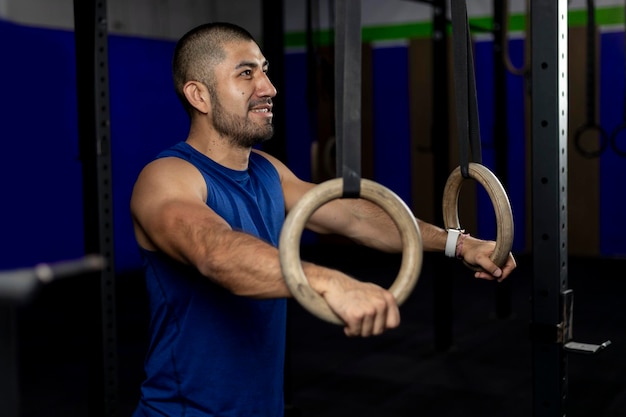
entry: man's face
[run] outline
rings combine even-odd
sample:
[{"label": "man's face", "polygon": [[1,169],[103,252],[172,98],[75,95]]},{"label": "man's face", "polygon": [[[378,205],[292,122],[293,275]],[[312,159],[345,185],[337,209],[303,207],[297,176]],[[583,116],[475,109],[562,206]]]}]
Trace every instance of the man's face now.
[{"label": "man's face", "polygon": [[212,108],[211,115],[214,127],[218,133],[229,138],[233,144],[245,147],[251,147],[272,137],[273,133],[272,117],[272,99],[276,94],[276,90],[267,76],[268,63],[255,42],[251,41],[239,41],[226,44],[227,57],[215,68],[216,84],[210,91],[211,103]]}]

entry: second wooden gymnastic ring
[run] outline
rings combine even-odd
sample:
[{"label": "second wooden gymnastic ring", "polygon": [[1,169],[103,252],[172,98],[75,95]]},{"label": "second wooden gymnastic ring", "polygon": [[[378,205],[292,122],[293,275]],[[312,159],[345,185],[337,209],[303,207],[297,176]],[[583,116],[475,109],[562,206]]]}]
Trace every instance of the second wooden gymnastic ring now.
[{"label": "second wooden gymnastic ring", "polygon": [[[476,163],[469,163],[469,176],[481,184],[487,192],[493,205],[496,219],[497,230],[496,245],[493,253],[490,258],[498,267],[503,267],[512,248],[514,233],[514,227],[511,206],[505,190],[496,176],[484,165]],[[461,172],[461,168],[457,167],[450,175],[445,186],[443,196],[443,212],[445,229],[461,229],[458,214],[458,199],[461,186],[464,179]],[[472,269],[478,271],[483,270],[479,266],[465,264]]]},{"label": "second wooden gymnastic ring", "polygon": [[[304,308],[317,317],[334,324],[344,325],[343,321],[334,313],[323,298],[311,288],[302,268],[299,251],[303,229],[308,220],[317,209],[329,201],[340,198],[343,194],[343,178],[336,178],[320,183],[305,194],[287,215],[279,240],[279,252],[282,271],[287,284],[293,296]],[[390,215],[400,232],[403,245],[402,260],[398,275],[389,289],[400,306],[405,301],[414,288],[418,280],[423,260],[422,240],[416,219],[408,207],[397,195],[387,188],[371,180],[361,179],[360,197],[376,203]]]}]

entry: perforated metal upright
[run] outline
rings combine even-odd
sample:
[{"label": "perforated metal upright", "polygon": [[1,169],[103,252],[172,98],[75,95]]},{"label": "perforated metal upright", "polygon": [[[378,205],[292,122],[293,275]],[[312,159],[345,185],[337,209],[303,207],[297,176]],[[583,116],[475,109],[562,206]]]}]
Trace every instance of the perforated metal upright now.
[{"label": "perforated metal upright", "polygon": [[[503,13],[504,5],[502,0],[493,0],[493,17],[494,21],[493,34],[494,38],[493,45],[494,96],[494,107],[493,146],[495,154],[495,173],[507,190],[509,186],[508,176],[509,142],[507,116],[508,108],[507,101],[509,93],[507,86],[507,69],[505,63],[505,50],[501,47],[507,36],[504,20],[509,17]],[[495,316],[502,319],[510,318],[512,314],[512,308],[511,301],[512,295],[511,280],[506,279],[495,287]]]},{"label": "perforated metal upright", "polygon": [[115,279],[113,245],[113,220],[109,94],[107,4],[106,0],[74,0],[74,10],[78,111],[78,125],[80,156],[83,167],[84,235],[86,253],[97,253],[104,257],[107,264],[106,268],[90,281],[94,283],[87,294],[82,294],[90,300],[86,305],[90,325],[87,332],[90,337],[89,417],[117,416],[117,387],[118,383],[115,293]]},{"label": "perforated metal upright", "polygon": [[16,306],[9,304],[2,304],[0,301],[0,415],[8,417],[17,417],[19,414],[19,402],[17,353]]},{"label": "perforated metal upright", "polygon": [[533,338],[533,416],[538,417],[564,417],[568,382],[567,353],[557,341],[557,332],[562,322],[563,295],[568,289],[567,205],[567,133],[568,111],[567,31],[568,27],[567,0],[548,1],[532,0],[531,12],[532,138],[532,250],[533,254],[532,327],[535,331]]},{"label": "perforated metal upright", "polygon": [[[449,160],[448,156],[450,151],[449,139],[450,135],[450,123],[448,78],[449,74],[448,17],[448,0],[433,0],[433,9],[432,59],[433,63],[433,98],[432,150],[434,157],[434,209],[436,224],[444,224],[441,203],[443,199],[443,191],[450,172]],[[454,318],[453,289],[453,274],[451,270],[452,263],[442,257],[437,257],[433,260],[436,264],[433,270],[437,271],[433,281],[434,346],[437,351],[445,351],[451,348],[453,344],[453,322]]]},{"label": "perforated metal upright", "polygon": [[268,141],[263,144],[263,149],[267,151],[283,162],[287,162],[286,131],[286,101],[282,92],[285,90],[285,54],[284,41],[285,35],[284,12],[284,0],[262,0],[261,4],[262,8],[262,49],[266,57],[270,63],[270,79],[277,89],[278,95],[272,99],[274,103],[273,112],[274,136]]}]

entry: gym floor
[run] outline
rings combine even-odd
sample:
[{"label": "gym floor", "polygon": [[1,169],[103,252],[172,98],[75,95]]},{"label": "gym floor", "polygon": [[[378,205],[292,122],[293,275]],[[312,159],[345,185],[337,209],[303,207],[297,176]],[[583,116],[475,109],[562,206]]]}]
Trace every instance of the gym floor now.
[{"label": "gym floor", "polygon": [[[532,396],[532,345],[528,335],[531,315],[532,262],[527,256],[518,257],[518,268],[508,281],[511,315],[500,319],[494,314],[497,297],[495,283],[475,280],[461,263],[426,254],[417,287],[401,308],[402,326],[381,336],[365,339],[344,337],[341,327],[321,321],[290,299],[287,369],[287,417],[428,417],[435,416],[528,417],[533,415]],[[18,309],[20,417],[82,417],[88,415],[88,377],[89,345],[84,312],[87,307],[79,295],[85,282],[78,277],[50,284],[32,302]],[[613,344],[596,355],[568,354],[567,417],[626,417],[626,363],[622,356],[626,342],[625,275],[626,260],[571,258],[569,262],[568,286],[574,290],[574,341],[597,344],[610,340]],[[147,328],[146,302],[141,274],[126,274],[117,278],[118,305],[119,381],[118,416],[129,416],[137,400]],[[302,258],[337,267],[361,279],[377,282],[388,287],[396,276],[400,260],[400,256],[382,254],[358,247],[332,244],[302,248]],[[451,277],[452,344],[446,348],[436,348],[433,299],[436,268]]]}]

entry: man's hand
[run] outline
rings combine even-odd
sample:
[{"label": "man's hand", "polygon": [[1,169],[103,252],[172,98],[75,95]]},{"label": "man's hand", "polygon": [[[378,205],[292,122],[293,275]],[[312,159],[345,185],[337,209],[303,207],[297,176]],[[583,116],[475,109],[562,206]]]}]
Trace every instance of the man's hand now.
[{"label": "man's hand", "polygon": [[359,281],[343,275],[329,279],[327,288],[322,295],[331,308],[345,323],[344,331],[347,336],[356,336],[367,337],[380,334],[389,329],[396,328],[400,323],[399,307],[393,295],[387,290],[373,283]]},{"label": "man's hand", "polygon": [[478,271],[473,275],[477,278],[491,280],[496,280],[500,282],[507,278],[516,267],[516,262],[511,252],[503,267],[501,268],[493,262],[490,258],[495,249],[495,241],[485,241],[468,236],[464,241],[461,255],[464,261],[471,265],[480,266],[484,271]]}]

